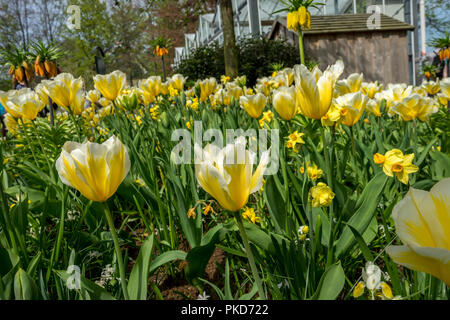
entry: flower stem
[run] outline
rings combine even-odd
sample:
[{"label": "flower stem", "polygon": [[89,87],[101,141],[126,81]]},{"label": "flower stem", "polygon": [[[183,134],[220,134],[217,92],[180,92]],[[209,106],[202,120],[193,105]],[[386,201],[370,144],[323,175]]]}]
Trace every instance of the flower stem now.
[{"label": "flower stem", "polygon": [[258,272],[254,259],[252,251],[250,247],[246,233],[244,227],[241,216],[240,216],[239,212],[235,212],[235,215],[240,232],[248,258],[253,276],[255,279],[256,284],[260,298],[265,299],[266,299],[266,297],[263,289],[262,282],[259,276]]},{"label": "flower stem", "polygon": [[304,49],[303,46],[303,36],[301,28],[299,28],[298,33],[299,46],[300,58],[301,64],[305,65]]},{"label": "flower stem", "polygon": [[124,265],[123,264],[123,260],[118,239],[118,237],[115,228],[113,219],[110,211],[108,206],[106,202],[104,202],[103,205],[105,214],[113,239],[115,249],[117,258],[120,275],[121,285],[125,300],[129,300],[129,298],[126,281]]},{"label": "flower stem", "polygon": [[351,137],[352,149],[352,153],[354,168],[355,173],[356,177],[356,191],[358,190],[359,180],[358,170],[357,166],[356,149],[355,137],[354,136],[353,126],[351,126],[350,129]]},{"label": "flower stem", "polygon": [[[331,203],[329,207],[329,218],[330,228],[328,248],[326,266],[329,267],[333,262],[333,246],[334,242],[333,235],[334,228],[333,211],[333,203]],[[321,125],[323,144],[325,161],[327,173],[327,183],[330,188],[333,189],[333,184],[332,167],[330,158],[330,154],[326,146],[325,128]],[[331,156],[334,152],[333,148],[334,146],[334,129],[331,136],[332,141],[331,142]]]},{"label": "flower stem", "polygon": [[72,111],[68,113],[72,121],[75,126],[79,140],[80,143],[82,143],[82,138],[81,129],[78,122],[77,121],[75,116]]}]

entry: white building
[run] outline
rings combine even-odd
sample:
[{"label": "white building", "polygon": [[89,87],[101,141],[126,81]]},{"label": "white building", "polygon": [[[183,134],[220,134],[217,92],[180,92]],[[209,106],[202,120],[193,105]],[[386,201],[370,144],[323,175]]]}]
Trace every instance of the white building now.
[{"label": "white building", "polygon": [[[319,9],[311,8],[310,11],[312,15],[320,15],[362,13],[373,12],[377,10],[384,14],[417,27],[418,7],[418,0],[319,0],[317,1],[326,4]],[[232,0],[234,16],[235,34],[237,38],[248,36],[252,34],[256,35],[267,36],[270,32],[276,17],[285,17],[287,12],[276,12],[284,7],[283,3],[279,0]],[[189,56],[193,49],[218,41],[220,45],[223,41],[223,35],[221,25],[220,7],[218,5],[215,12],[204,14],[199,17],[199,22],[198,27],[195,33],[185,34],[185,43],[184,47],[177,47],[175,51],[174,65],[176,66],[182,59]],[[419,53],[418,38],[417,31],[409,31],[409,50],[410,60],[416,62],[410,66],[411,74],[416,74]]]}]

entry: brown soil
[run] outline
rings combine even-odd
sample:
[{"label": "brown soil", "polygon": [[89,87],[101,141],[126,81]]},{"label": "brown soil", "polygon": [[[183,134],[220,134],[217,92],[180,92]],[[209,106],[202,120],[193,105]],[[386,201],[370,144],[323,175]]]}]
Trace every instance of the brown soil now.
[{"label": "brown soil", "polygon": [[[178,266],[180,270],[175,279],[166,275],[159,283],[158,286],[164,299],[167,300],[173,300],[196,299],[200,293],[196,287],[188,283],[184,275],[184,269],[187,265],[187,261],[181,261]],[[206,267],[204,278],[212,283],[216,283],[220,281],[222,277],[219,269],[217,265],[223,266],[225,259],[225,252],[216,247]],[[208,294],[214,299],[218,297],[215,293],[209,292]]]}]

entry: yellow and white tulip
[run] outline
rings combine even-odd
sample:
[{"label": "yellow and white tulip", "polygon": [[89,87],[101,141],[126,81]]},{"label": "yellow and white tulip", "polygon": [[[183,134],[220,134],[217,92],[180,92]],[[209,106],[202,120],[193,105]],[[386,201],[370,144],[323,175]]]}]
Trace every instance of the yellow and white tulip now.
[{"label": "yellow and white tulip", "polygon": [[113,136],[102,144],[92,143],[87,141],[82,144],[70,141],[66,142],[63,147],[60,157],[56,160],[56,168],[60,178],[63,183],[78,190],[83,195],[90,200],[100,202],[104,202],[113,195],[128,173],[130,166],[130,162],[127,149],[117,137]]}]

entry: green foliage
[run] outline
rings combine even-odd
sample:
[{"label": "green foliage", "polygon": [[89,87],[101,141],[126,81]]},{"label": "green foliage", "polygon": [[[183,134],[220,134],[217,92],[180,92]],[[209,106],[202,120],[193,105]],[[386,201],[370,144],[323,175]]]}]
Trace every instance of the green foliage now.
[{"label": "green foliage", "polygon": [[[284,67],[291,67],[299,62],[299,56],[298,49],[285,41],[275,40],[269,40],[266,38],[255,37],[257,38],[241,38],[236,42],[239,59],[239,74],[247,76],[247,86],[253,86],[256,82],[256,78],[267,76],[273,72],[272,64],[283,64]],[[189,57],[185,59],[175,68],[174,72],[184,74],[191,82],[209,77],[215,77],[219,80],[221,75],[225,74],[223,48],[216,43],[213,43],[207,46],[200,47],[192,51]]]}]

